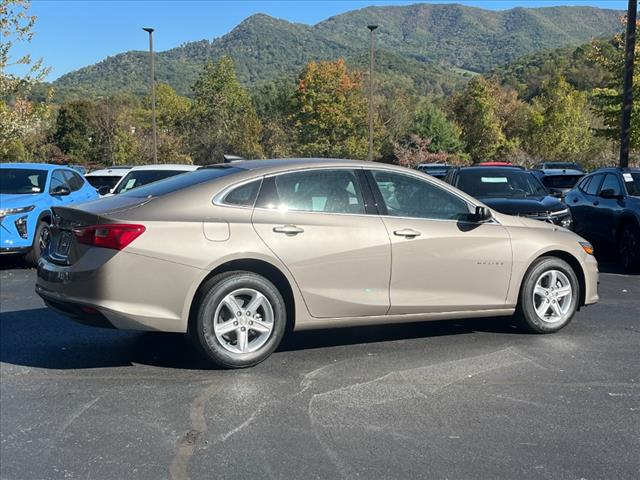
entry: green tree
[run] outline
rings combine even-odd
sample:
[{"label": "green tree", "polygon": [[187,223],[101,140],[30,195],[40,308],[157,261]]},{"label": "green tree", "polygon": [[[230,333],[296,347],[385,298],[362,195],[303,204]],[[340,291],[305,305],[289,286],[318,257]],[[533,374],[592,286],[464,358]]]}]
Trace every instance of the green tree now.
[{"label": "green tree", "polygon": [[295,138],[292,134],[291,116],[292,102],[295,90],[295,83],[284,79],[260,86],[252,91],[252,101],[257,113],[263,124],[261,143],[265,155],[269,158],[285,158],[296,154]]},{"label": "green tree", "polygon": [[427,100],[423,100],[418,107],[415,116],[411,133],[417,135],[422,138],[431,140],[427,149],[432,152],[446,152],[450,153],[457,152],[462,150],[462,143],[460,139],[460,130],[458,126],[452,122],[448,120],[444,112]]},{"label": "green tree", "polygon": [[293,112],[292,119],[298,142],[300,153],[305,156],[340,157],[362,159],[366,158],[368,149],[367,104],[362,87],[361,75],[357,72],[348,72],[343,59],[333,62],[309,63],[300,75],[293,101]]},{"label": "green tree", "polygon": [[550,160],[572,160],[579,161],[584,158],[585,154],[592,151],[591,117],[586,93],[577,91],[561,77],[543,82],[540,94],[533,100],[530,133],[527,145],[528,152],[539,159]]},{"label": "green tree", "polygon": [[[45,77],[49,70],[43,66],[42,60],[33,60],[28,53],[13,59],[10,51],[18,44],[31,42],[34,34],[33,29],[37,18],[29,14],[30,2],[26,0],[0,0],[0,158],[12,160],[16,157],[28,159],[29,155],[25,149],[25,145],[37,146],[36,138],[43,140],[42,131],[49,119],[50,109],[45,102],[34,103],[28,99],[30,88]],[[26,72],[21,75],[7,72],[7,67],[19,66]]]},{"label": "green tree", "polygon": [[193,87],[194,99],[189,118],[189,139],[195,163],[204,164],[221,162],[225,153],[239,155],[251,158],[260,158],[263,154],[260,144],[262,126],[253,106],[249,94],[238,82],[233,62],[230,58],[224,57],[215,63],[211,62],[207,63]]},{"label": "green tree", "polygon": [[79,162],[96,160],[97,152],[96,144],[98,136],[95,120],[96,116],[96,103],[87,100],[69,102],[60,106],[55,123],[53,134],[53,139],[63,153],[69,157],[74,161]]},{"label": "green tree", "polygon": [[495,94],[496,86],[484,78],[478,76],[473,78],[465,90],[454,97],[452,107],[453,113],[457,122],[461,129],[461,137],[466,151],[474,162],[492,160],[504,156],[506,152],[513,151],[514,145],[507,138],[503,130],[503,124],[499,114],[499,102]]},{"label": "green tree", "polygon": [[[618,141],[620,137],[620,125],[622,98],[624,65],[625,41],[625,34],[622,33],[613,37],[610,42],[593,41],[588,56],[594,62],[610,74],[608,79],[602,88],[595,88],[592,95],[596,113],[602,119],[604,126],[599,132],[614,141]],[[633,93],[634,103],[632,111],[631,128],[631,149],[640,149],[640,108],[638,108],[638,99],[640,99],[640,68],[638,68],[638,59],[640,59],[640,42],[636,42],[635,50],[636,66],[633,77]],[[640,31],[640,20],[636,26]]]}]

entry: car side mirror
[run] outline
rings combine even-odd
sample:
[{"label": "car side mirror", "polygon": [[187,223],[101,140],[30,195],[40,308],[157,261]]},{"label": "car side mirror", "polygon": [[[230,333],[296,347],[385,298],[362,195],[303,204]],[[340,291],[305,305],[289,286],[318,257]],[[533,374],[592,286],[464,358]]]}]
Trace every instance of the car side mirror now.
[{"label": "car side mirror", "polygon": [[108,186],[102,186],[97,189],[97,192],[101,195],[106,195],[110,193],[111,193],[111,188]]},{"label": "car side mirror", "polygon": [[486,207],[482,206],[476,206],[475,212],[467,215],[465,219],[469,221],[469,222],[478,223],[491,219],[492,215],[490,209]]},{"label": "car side mirror", "polygon": [[65,186],[60,185],[51,190],[50,194],[53,196],[66,196],[70,194],[71,192],[69,188]]},{"label": "car side mirror", "polygon": [[603,189],[599,194],[600,197],[606,199],[617,199],[622,197],[622,196],[615,193],[614,189]]}]

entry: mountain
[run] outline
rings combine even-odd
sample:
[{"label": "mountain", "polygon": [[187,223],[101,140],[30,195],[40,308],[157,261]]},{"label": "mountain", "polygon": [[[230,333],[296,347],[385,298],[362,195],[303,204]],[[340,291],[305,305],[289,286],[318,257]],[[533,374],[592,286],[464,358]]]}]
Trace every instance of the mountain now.
[{"label": "mountain", "polygon": [[[294,23],[260,14],[247,18],[229,33],[219,38],[188,43],[156,54],[156,79],[171,85],[181,94],[188,95],[203,63],[227,55],[234,59],[240,80],[249,87],[281,78],[293,78],[309,60],[327,60],[343,57],[353,66],[367,67],[368,24],[379,24],[375,39],[380,59],[377,70],[383,75],[397,76],[427,93],[442,93],[474,74],[488,72],[515,59],[543,50],[574,46],[587,42],[593,38],[610,36],[621,28],[618,19],[622,12],[588,7],[517,8],[503,11],[494,11],[452,4],[416,4],[407,6],[376,6],[348,12],[328,19],[312,26]],[[128,51],[62,76],[52,84],[66,94],[97,95],[123,91],[144,95],[148,88],[148,52]]]}]

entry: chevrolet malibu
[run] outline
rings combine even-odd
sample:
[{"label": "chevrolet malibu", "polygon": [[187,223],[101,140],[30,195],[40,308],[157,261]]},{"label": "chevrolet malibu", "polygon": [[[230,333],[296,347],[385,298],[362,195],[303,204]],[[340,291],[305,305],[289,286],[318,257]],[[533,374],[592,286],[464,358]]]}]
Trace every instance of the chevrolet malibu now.
[{"label": "chevrolet malibu", "polygon": [[107,327],[189,333],[206,356],[219,367],[236,368],[252,366],[270,356],[287,331],[445,319],[516,315],[524,328],[537,333],[555,332],[569,323],[579,307],[597,302],[597,267],[591,246],[576,234],[552,224],[500,214],[453,187],[423,173],[395,166],[344,160],[292,159],[236,162],[197,170],[78,207],[54,207],[52,238],[47,254],[39,261],[36,291],[50,307],[80,322]]}]

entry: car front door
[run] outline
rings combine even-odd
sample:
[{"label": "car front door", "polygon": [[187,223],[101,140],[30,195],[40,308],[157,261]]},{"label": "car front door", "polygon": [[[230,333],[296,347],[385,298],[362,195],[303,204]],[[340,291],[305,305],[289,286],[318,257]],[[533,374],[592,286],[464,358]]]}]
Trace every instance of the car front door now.
[{"label": "car front door", "polygon": [[[623,190],[617,175],[613,173],[607,173],[600,187],[597,200],[593,202],[593,235],[599,242],[607,244],[615,244],[617,238],[616,231],[621,216],[624,209],[624,195]],[[602,196],[602,193],[606,190],[616,198],[608,196]]]},{"label": "car front door", "polygon": [[582,236],[591,241],[595,240],[598,225],[594,218],[594,209],[599,205],[600,198],[597,196],[605,174],[596,174],[585,178],[579,185],[577,192],[573,192],[566,200],[567,205],[570,207],[574,221],[574,229],[577,234]]},{"label": "car front door", "polygon": [[470,212],[470,206],[467,201],[453,192],[419,176],[386,170],[371,169],[367,173],[392,242],[392,272],[390,286],[391,314],[429,313],[504,308],[510,280],[512,264],[512,250],[510,238],[505,228],[494,220],[477,223],[459,220]]},{"label": "car front door", "polygon": [[345,168],[318,168],[291,172],[265,177],[254,211],[252,219],[255,230],[268,247],[287,267],[298,285],[310,314],[319,318],[333,318],[359,316],[385,315],[389,308],[389,283],[391,264],[391,246],[383,221],[378,215],[366,213],[374,206],[365,206],[365,199],[369,194],[362,180],[362,170]]},{"label": "car front door", "polygon": [[[65,170],[59,169],[52,172],[49,189],[52,200],[52,205],[53,207],[69,203],[71,195],[71,188],[65,175]],[[58,194],[60,188],[66,188],[67,194]]]}]

